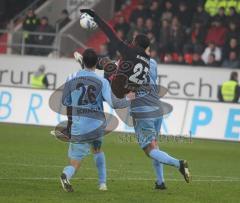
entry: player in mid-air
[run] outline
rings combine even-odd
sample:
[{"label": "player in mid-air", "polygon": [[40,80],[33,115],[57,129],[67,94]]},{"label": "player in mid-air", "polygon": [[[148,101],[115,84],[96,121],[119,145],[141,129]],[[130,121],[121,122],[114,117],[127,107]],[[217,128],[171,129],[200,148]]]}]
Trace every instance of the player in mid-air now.
[{"label": "player in mid-air", "polygon": [[[102,119],[96,115],[103,115],[103,99],[113,108],[124,108],[130,105],[130,100],[135,99],[135,93],[130,92],[122,99],[118,99],[112,92],[109,82],[95,73],[95,70],[98,59],[96,52],[92,49],[86,49],[83,54],[82,59],[77,61],[82,62],[83,69],[69,76],[63,90],[62,102],[67,108],[68,124],[67,130],[72,139],[74,136],[75,141],[81,140],[82,137],[87,137],[89,141],[85,139],[85,143],[70,143],[69,146],[68,155],[71,163],[63,169],[60,179],[63,189],[68,192],[72,192],[73,189],[69,181],[79,168],[81,164],[82,159],[89,154],[90,149],[91,147],[93,151],[99,178],[99,190],[107,190],[106,179],[106,171],[105,156],[103,151],[101,151],[102,140],[104,132],[106,126]],[[81,57],[79,54],[77,57]]]},{"label": "player in mid-air", "polygon": [[[163,177],[163,169],[162,164],[164,164],[176,167],[184,177],[189,184],[190,179],[190,175],[187,162],[186,160],[179,160],[160,150],[158,146],[157,139],[161,124],[161,119],[164,113],[164,107],[160,105],[157,93],[154,89],[153,85],[151,85],[150,64],[149,48],[150,42],[146,35],[140,34],[135,37],[131,45],[127,45],[120,39],[116,35],[114,30],[92,10],[88,9],[81,9],[80,12],[89,14],[103,31],[121,54],[123,62],[127,62],[132,65],[126,69],[126,66],[121,66],[121,61],[119,66],[111,79],[111,85],[114,93],[120,98],[131,89],[135,86],[136,96],[136,100],[133,101],[131,105],[131,114],[133,119],[134,127],[138,142],[140,146],[146,154],[148,156],[153,159],[153,163],[157,176],[156,189],[166,189]],[[127,80],[123,80],[122,77],[127,77]]]}]

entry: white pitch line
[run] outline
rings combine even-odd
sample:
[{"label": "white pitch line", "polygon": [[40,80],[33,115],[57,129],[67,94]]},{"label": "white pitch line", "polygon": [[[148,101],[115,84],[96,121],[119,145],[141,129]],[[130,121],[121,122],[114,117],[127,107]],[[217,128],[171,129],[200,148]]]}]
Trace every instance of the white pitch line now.
[{"label": "white pitch line", "polygon": [[[51,168],[63,168],[66,166],[64,165],[38,165],[30,164],[14,163],[0,163],[0,165],[5,165],[25,167],[34,167]],[[144,171],[135,171],[127,170],[124,168],[116,170],[118,169],[111,169],[107,168],[107,171],[112,172],[123,172],[120,170],[124,170],[122,171],[135,174],[144,174],[151,175],[152,173]],[[85,170],[94,170],[95,172],[96,168],[95,168],[84,167],[80,169]],[[165,174],[167,174],[166,172]]]},{"label": "white pitch line", "polygon": [[[0,165],[8,165],[15,166],[30,167],[36,167],[51,168],[63,168],[66,166],[64,165],[38,165],[30,164],[14,163],[0,163]],[[95,170],[97,169],[93,168],[84,167],[81,169],[86,170]],[[108,169],[108,171],[117,172],[120,170],[111,169]]]},{"label": "white pitch line", "polygon": [[[31,167],[35,167],[52,168],[62,168],[65,166],[63,165],[36,165],[32,164],[16,163],[0,163],[0,165],[10,165],[14,166]],[[231,177],[225,176],[207,175],[201,175],[193,174],[192,177],[205,178],[211,178],[228,179],[233,180],[240,181],[240,177]],[[135,171],[127,170],[123,168],[121,170],[121,168],[119,169],[107,169],[107,171],[112,172],[118,172],[122,173],[123,172],[125,173],[140,174],[152,175],[152,173],[151,172],[141,171]],[[83,167],[82,170],[88,170],[93,171],[97,170],[95,168]],[[165,175],[172,175],[169,173],[165,173]]]},{"label": "white pitch line", "polygon": [[55,165],[38,165],[30,164],[16,163],[0,163],[0,165],[3,165],[16,166],[31,167],[39,167],[54,168],[61,168],[65,166]]},{"label": "white pitch line", "polygon": [[[59,178],[53,177],[20,177],[8,178],[0,177],[0,180],[21,180],[32,181],[37,180],[35,181],[44,180],[59,180]],[[108,178],[108,181],[112,181],[110,180],[117,181],[124,181],[128,180],[133,181],[153,181],[156,179],[144,178],[139,178],[127,177],[125,178]],[[240,182],[240,180],[222,180],[216,179],[216,180],[198,179],[195,180],[195,179],[191,181],[194,182]],[[75,180],[98,180],[98,179],[93,177],[90,177],[86,178],[72,178]],[[184,180],[182,179],[174,179],[168,178],[167,181],[174,182],[184,182]]]},{"label": "white pitch line", "polygon": [[199,177],[202,178],[200,177],[205,178],[218,178],[233,179],[240,180],[240,177],[234,177],[222,176],[208,175],[194,175],[196,174],[192,175],[195,177]]}]

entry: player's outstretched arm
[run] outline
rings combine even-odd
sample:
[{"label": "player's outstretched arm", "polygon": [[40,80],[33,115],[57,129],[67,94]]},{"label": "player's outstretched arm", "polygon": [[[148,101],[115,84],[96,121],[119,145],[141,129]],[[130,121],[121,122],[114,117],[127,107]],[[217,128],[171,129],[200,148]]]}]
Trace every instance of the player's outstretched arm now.
[{"label": "player's outstretched arm", "polygon": [[118,37],[115,32],[109,24],[104,21],[101,17],[96,14],[93,10],[89,9],[81,9],[80,12],[82,13],[86,13],[92,17],[94,18],[94,20],[106,35],[109,39],[111,42],[115,44],[117,49],[121,54],[124,53],[126,54],[126,51],[130,48],[119,38]]},{"label": "player's outstretched arm", "polygon": [[129,92],[125,97],[125,98],[120,99],[116,97],[113,93],[111,93],[112,107],[112,108],[117,109],[125,108],[131,105],[131,101],[135,99],[135,93],[133,92]]},{"label": "player's outstretched arm", "polygon": [[125,108],[131,105],[131,101],[135,99],[135,93],[131,92],[127,94],[125,98],[120,99],[115,96],[112,91],[109,83],[105,78],[104,80],[103,88],[102,90],[102,94],[105,100],[112,108],[117,109]]}]

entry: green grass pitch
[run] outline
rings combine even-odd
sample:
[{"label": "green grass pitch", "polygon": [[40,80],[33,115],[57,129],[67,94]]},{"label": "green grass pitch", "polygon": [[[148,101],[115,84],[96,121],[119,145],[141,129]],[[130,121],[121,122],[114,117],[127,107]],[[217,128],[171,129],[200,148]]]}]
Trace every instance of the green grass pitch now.
[{"label": "green grass pitch", "polygon": [[48,203],[75,202],[98,202],[135,202],[139,203],[144,202],[194,203],[196,202],[223,203],[231,202],[235,203],[240,202],[240,148],[239,143],[213,141],[193,140],[193,143],[160,142],[160,148],[173,155],[179,158],[183,158],[188,159],[193,178],[190,184],[185,183],[182,177],[176,169],[168,166],[164,167],[166,183],[168,188],[166,191],[157,191],[153,190],[155,178],[151,162],[140,149],[136,143],[132,142],[128,143],[119,138],[122,134],[113,133],[105,137],[103,149],[106,155],[108,174],[108,191],[104,192],[98,191],[97,186],[97,177],[96,170],[92,156],[87,157],[83,162],[82,167],[71,182],[76,192],[72,193],[66,193],[62,189],[58,178],[63,168],[67,163],[67,144],[56,140],[49,134],[51,128],[8,124],[0,124],[0,203],[12,203],[17,202],[21,203],[34,202]]}]

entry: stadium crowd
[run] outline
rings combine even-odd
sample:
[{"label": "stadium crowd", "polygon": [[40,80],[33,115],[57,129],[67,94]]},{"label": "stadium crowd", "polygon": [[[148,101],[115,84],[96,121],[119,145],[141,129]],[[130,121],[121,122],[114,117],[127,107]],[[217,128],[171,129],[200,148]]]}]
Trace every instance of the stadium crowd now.
[{"label": "stadium crowd", "polygon": [[[137,33],[145,33],[149,38],[151,42],[151,56],[161,63],[172,64],[187,64],[195,66],[229,67],[230,68],[240,68],[240,55],[239,40],[240,34],[239,30],[240,24],[240,16],[237,11],[240,11],[240,1],[226,0],[187,1],[157,0],[150,0],[148,1],[140,0],[136,9],[132,11],[130,17],[127,22],[124,16],[119,16],[117,22],[114,27],[117,31],[118,36],[124,40],[130,42]],[[105,49],[108,55],[112,58],[117,57],[117,53],[113,44],[107,42]]]},{"label": "stadium crowd", "polygon": [[[126,41],[131,42],[133,37],[140,33],[145,33],[149,38],[151,42],[151,56],[156,59],[158,63],[175,64],[187,64],[195,66],[227,67],[232,68],[240,68],[240,5],[240,0],[143,0],[139,0],[137,6],[131,13],[129,19],[125,19],[125,15],[119,15],[114,26],[119,37]],[[49,25],[47,16],[40,18],[34,14],[34,10],[29,9],[23,21],[23,25],[25,44],[31,46],[26,48],[25,54],[38,55],[48,55],[52,50],[48,48],[41,47],[41,45],[46,46],[51,45],[54,40],[54,35],[47,35],[43,33],[56,33],[70,21],[67,10],[63,10],[59,18],[54,25]],[[101,46],[101,54],[110,56],[113,59],[117,57],[117,52],[114,44],[108,42],[107,44]],[[119,0],[116,4],[115,12],[121,11],[123,5],[130,3],[130,0]],[[40,34],[31,35],[32,31]],[[36,48],[39,44],[41,48]]]},{"label": "stadium crowd", "polygon": [[[41,47],[35,48],[37,47],[32,47],[32,45],[36,45],[34,46],[40,45],[47,46],[52,44],[54,40],[54,35],[51,35],[51,33],[55,33],[62,29],[70,20],[68,12],[66,9],[62,10],[62,11],[59,18],[56,22],[55,27],[49,24],[48,21],[48,17],[44,16],[40,18],[34,13],[34,10],[30,9],[27,13],[25,19],[24,17],[23,26],[25,44],[30,45],[30,47],[26,48],[25,53],[26,54],[35,55],[39,55],[44,56],[49,54],[52,50],[48,48]],[[31,32],[36,32],[35,34]]]}]

